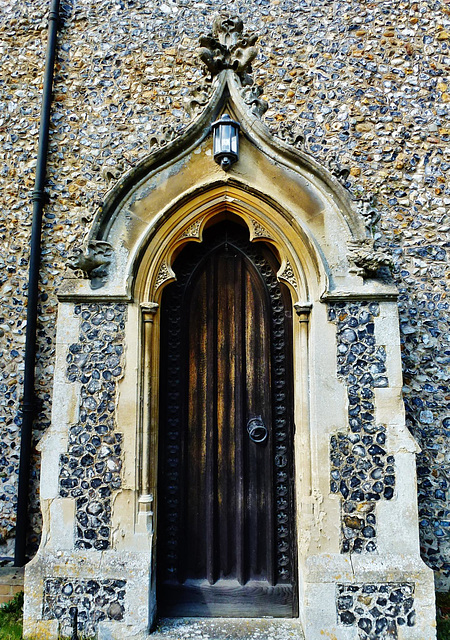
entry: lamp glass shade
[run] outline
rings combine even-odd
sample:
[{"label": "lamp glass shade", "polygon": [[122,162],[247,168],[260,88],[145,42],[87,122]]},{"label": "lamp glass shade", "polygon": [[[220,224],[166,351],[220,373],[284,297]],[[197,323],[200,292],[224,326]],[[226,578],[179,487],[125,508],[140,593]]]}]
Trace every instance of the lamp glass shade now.
[{"label": "lamp glass shade", "polygon": [[239,145],[239,130],[240,126],[238,122],[233,121],[228,114],[224,114],[220,119],[212,124],[213,134],[213,151],[215,161],[224,167],[228,167],[234,162],[238,161]]}]

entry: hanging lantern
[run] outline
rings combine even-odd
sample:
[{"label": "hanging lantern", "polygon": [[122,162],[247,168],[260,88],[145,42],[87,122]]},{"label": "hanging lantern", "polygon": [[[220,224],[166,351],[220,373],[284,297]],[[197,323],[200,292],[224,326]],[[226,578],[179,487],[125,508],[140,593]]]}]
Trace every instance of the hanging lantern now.
[{"label": "hanging lantern", "polygon": [[221,166],[223,170],[227,171],[233,163],[237,161],[239,156],[239,134],[240,124],[232,120],[228,114],[223,114],[220,119],[212,124],[213,138],[213,148],[214,160]]}]

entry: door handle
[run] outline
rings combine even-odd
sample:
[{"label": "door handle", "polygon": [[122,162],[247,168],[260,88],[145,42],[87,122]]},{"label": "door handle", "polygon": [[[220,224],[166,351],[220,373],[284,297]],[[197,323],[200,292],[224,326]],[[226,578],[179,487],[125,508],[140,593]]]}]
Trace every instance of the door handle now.
[{"label": "door handle", "polygon": [[261,416],[256,416],[258,417],[250,418],[247,424],[247,431],[251,440],[256,443],[263,443],[267,439],[268,435],[268,430],[263,421]]}]

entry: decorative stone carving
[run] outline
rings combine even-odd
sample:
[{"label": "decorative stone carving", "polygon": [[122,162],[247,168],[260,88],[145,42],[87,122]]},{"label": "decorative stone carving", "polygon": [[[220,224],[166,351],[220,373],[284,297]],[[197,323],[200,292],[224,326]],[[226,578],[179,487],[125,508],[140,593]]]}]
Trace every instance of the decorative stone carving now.
[{"label": "decorative stone carving", "polygon": [[101,172],[102,176],[108,183],[118,180],[123,173],[124,173],[124,169],[123,165],[115,165],[113,166],[107,165],[103,167]]},{"label": "decorative stone carving", "polygon": [[277,274],[278,280],[283,280],[289,283],[294,289],[298,293],[299,289],[298,288],[298,283],[293,269],[291,264],[290,264],[289,260],[286,260],[284,266],[281,271]]},{"label": "decorative stone carving", "polygon": [[359,200],[357,204],[358,213],[363,217],[366,233],[366,238],[353,240],[348,242],[349,253],[347,255],[350,265],[350,271],[364,278],[375,277],[379,269],[384,268],[391,269],[393,266],[393,260],[390,254],[377,246],[377,242],[381,235],[378,231],[378,225],[381,215],[376,205],[376,198],[373,194]]},{"label": "decorative stone carving", "polygon": [[197,112],[207,105],[210,99],[211,86],[211,82],[204,79],[198,83],[199,84],[191,88],[190,91],[189,96],[185,98],[186,109],[191,117],[195,116]]},{"label": "decorative stone carving", "polygon": [[243,33],[243,22],[239,17],[228,13],[221,13],[213,22],[212,33],[200,37],[199,42],[200,46],[197,50],[198,57],[205,66],[210,75],[191,88],[189,94],[184,100],[186,108],[191,117],[195,117],[199,111],[207,105],[211,97],[211,91],[214,78],[221,72],[228,69],[234,71],[241,86],[240,91],[243,102],[250,107],[251,114],[260,118],[268,108],[268,104],[260,97],[263,91],[261,87],[253,83],[251,64],[258,52],[255,45],[258,35]]},{"label": "decorative stone carving", "polygon": [[163,262],[160,267],[156,279],[154,289],[156,292],[163,284],[163,283],[174,278],[174,274],[166,262]]},{"label": "decorative stone carving", "polygon": [[295,147],[299,147],[303,145],[304,141],[304,135],[303,133],[296,124],[292,123],[280,122],[276,131],[272,131],[273,135],[274,135],[288,144]]},{"label": "decorative stone carving", "polygon": [[252,114],[258,117],[260,117],[267,111],[268,107],[268,103],[260,98],[263,92],[262,87],[254,84],[250,86],[244,86],[241,90],[241,95],[243,99],[244,103],[248,105]]},{"label": "decorative stone carving", "polygon": [[187,227],[180,235],[179,239],[190,238],[200,239],[200,231],[201,225],[204,219],[205,218],[200,218]]},{"label": "decorative stone carving", "polygon": [[379,269],[384,268],[392,268],[393,264],[392,257],[386,252],[379,248],[375,248],[375,241],[371,238],[360,239],[348,242],[349,253],[348,258],[351,265],[350,271],[364,278],[370,277],[374,277]]},{"label": "decorative stone carving", "polygon": [[178,134],[177,130],[173,126],[169,124],[163,124],[159,129],[150,136],[149,142],[151,147],[162,147],[176,138]]},{"label": "decorative stone carving", "polygon": [[345,183],[350,173],[350,169],[339,162],[336,155],[329,159],[328,164],[331,172],[340,182]]},{"label": "decorative stone carving", "polygon": [[377,226],[380,219],[381,215],[376,205],[376,196],[372,194],[366,197],[365,197],[358,201],[358,213],[364,218],[367,236],[375,238],[377,230]]},{"label": "decorative stone carving", "polygon": [[233,69],[243,80],[247,72],[251,72],[251,64],[258,52],[254,46],[257,40],[257,35],[243,33],[243,23],[241,19],[228,13],[221,13],[213,22],[212,34],[205,35],[200,38],[200,47],[197,51],[199,57],[213,77],[225,69]]},{"label": "decorative stone carving", "polygon": [[252,236],[252,240],[262,238],[273,239],[273,236],[266,229],[263,225],[253,218],[247,218],[251,226]]},{"label": "decorative stone carving", "polygon": [[113,248],[111,244],[107,242],[98,240],[91,240],[88,244],[86,249],[80,248],[75,248],[72,255],[67,263],[68,267],[76,271],[78,270],[82,272],[84,278],[89,278],[94,289],[104,285],[104,279],[107,274],[107,268],[111,261],[113,253]]}]

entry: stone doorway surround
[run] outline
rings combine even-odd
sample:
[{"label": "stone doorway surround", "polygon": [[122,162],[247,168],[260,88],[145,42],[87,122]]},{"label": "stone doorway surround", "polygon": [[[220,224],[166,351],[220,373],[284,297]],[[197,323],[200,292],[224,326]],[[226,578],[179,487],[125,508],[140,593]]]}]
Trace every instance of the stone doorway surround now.
[{"label": "stone doorway surround", "polygon": [[[386,637],[404,640],[435,639],[433,574],[420,559],[416,497],[415,455],[419,449],[404,424],[400,346],[395,286],[375,277],[376,267],[384,262],[368,237],[367,204],[352,201],[338,181],[310,157],[273,137],[244,101],[239,76],[226,69],[215,77],[213,96],[203,112],[182,135],[123,176],[107,196],[91,230],[86,249],[83,278],[68,278],[60,291],[52,425],[42,441],[41,501],[44,521],[41,547],[25,572],[25,637],[40,640],[70,634],[70,607],[77,607],[82,632],[104,639],[145,638],[156,617],[155,574],[158,427],[159,307],[164,286],[175,278],[171,266],[182,245],[201,241],[204,228],[228,212],[240,218],[249,229],[250,241],[271,243],[281,260],[278,278],[289,285],[296,313],[294,325],[295,470],[299,596],[298,636],[311,640],[326,637],[347,640]],[[240,160],[226,173],[213,162],[210,125],[224,111],[242,124]]]}]

